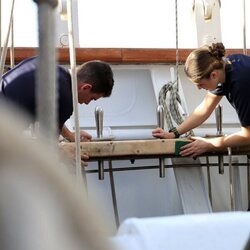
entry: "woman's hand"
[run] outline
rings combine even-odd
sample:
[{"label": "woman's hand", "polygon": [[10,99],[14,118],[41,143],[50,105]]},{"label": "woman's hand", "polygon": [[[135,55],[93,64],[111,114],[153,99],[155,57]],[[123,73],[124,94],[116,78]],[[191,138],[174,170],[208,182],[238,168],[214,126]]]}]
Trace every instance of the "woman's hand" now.
[{"label": "woman's hand", "polygon": [[193,141],[188,144],[185,144],[187,145],[181,147],[180,155],[182,156],[191,157],[195,157],[199,155],[208,151],[210,151],[213,149],[213,145],[209,142],[209,139],[207,139],[200,137],[190,137],[188,138]]},{"label": "woman's hand", "polygon": [[152,136],[157,138],[166,139],[171,139],[175,138],[174,134],[172,133],[170,133],[166,131],[161,128],[157,128],[152,131]]}]

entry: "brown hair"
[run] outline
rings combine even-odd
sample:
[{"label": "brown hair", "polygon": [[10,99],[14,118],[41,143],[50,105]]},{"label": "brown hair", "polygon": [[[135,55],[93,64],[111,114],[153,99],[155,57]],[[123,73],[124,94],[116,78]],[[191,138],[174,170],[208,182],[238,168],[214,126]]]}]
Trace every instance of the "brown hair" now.
[{"label": "brown hair", "polygon": [[212,71],[216,69],[222,69],[225,63],[223,59],[225,55],[225,48],[223,44],[221,43],[214,43],[210,46],[206,45],[199,48],[190,53],[190,54],[187,59],[185,65],[184,70],[188,78],[189,78],[194,82],[196,82],[204,78],[209,78]]},{"label": "brown hair", "polygon": [[77,68],[77,78],[78,82],[83,82],[88,83],[92,85],[92,92],[99,93],[104,93],[104,96],[107,97],[111,95],[114,83],[113,77],[113,73],[111,68],[110,65],[104,62],[96,60],[92,61],[90,61],[83,64]]}]

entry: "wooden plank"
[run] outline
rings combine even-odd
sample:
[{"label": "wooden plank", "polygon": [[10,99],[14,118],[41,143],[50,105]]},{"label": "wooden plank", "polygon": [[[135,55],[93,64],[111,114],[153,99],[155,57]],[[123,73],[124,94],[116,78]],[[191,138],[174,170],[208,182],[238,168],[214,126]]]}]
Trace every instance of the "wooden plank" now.
[{"label": "wooden plank", "polygon": [[[134,49],[130,48],[132,49],[122,49],[122,59],[123,63],[172,63],[176,63],[176,50],[174,49],[146,49],[148,48],[142,49]],[[188,49],[180,49],[179,52],[179,63],[184,63],[187,57],[192,50]]]},{"label": "wooden plank", "polygon": [[[151,140],[137,140],[115,141],[105,141],[89,142],[85,142],[81,143],[81,152],[88,154],[90,158],[106,157],[110,157],[110,158],[114,157],[125,156],[137,156],[142,155],[149,156],[156,155],[175,154],[175,147],[176,139],[170,139],[166,140],[162,139],[153,139]],[[184,141],[188,141],[185,138]],[[178,140],[182,141],[181,139]]]},{"label": "wooden plank", "polygon": [[[188,142],[189,140],[185,138],[181,138],[177,139],[157,139],[137,140],[105,141],[80,142],[81,148],[81,154],[87,154],[91,160],[110,159],[116,159],[135,158],[156,158],[161,156],[165,156],[170,158],[177,157],[175,150],[176,142]],[[250,146],[245,146],[241,147],[237,147],[232,149],[232,155],[243,155],[250,154]],[[227,151],[225,149],[224,151],[214,152],[210,152],[200,155],[203,156],[208,156],[227,155]],[[75,148],[75,143],[66,142],[67,148]]]},{"label": "wooden plank", "polygon": [[[81,142],[81,152],[88,154],[90,158],[116,157],[123,156],[138,156],[142,155],[146,156],[161,155],[175,155],[175,146],[176,142],[188,142],[189,140],[185,138],[181,138],[177,139],[156,139],[138,140],[104,141]],[[242,147],[232,148],[232,152],[234,155],[241,154],[245,154],[250,153],[250,146],[246,146]],[[209,152],[201,156],[210,155],[227,155],[227,151],[221,151],[219,152]],[[75,143],[66,142],[68,147],[75,147]]]}]

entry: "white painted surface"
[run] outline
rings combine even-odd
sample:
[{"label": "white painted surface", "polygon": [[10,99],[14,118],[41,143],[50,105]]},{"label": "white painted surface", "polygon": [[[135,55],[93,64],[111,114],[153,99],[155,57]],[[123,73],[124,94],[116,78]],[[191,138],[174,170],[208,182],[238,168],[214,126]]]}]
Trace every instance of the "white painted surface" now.
[{"label": "white painted surface", "polygon": [[[145,136],[147,138],[151,136],[151,130],[155,127],[157,122],[156,115],[157,96],[162,85],[169,81],[171,77],[169,72],[172,65],[112,65],[115,75],[115,83],[114,92],[110,98],[99,100],[90,105],[80,107],[80,125],[96,137],[94,115],[94,108],[97,106],[102,106],[104,113],[104,126],[111,127],[112,133],[116,135],[118,139],[127,136],[131,139]],[[150,170],[123,171],[114,173],[119,214],[121,222],[130,217],[150,217],[183,214],[174,174],[172,169],[167,169],[166,174],[166,178],[159,178],[159,169]],[[213,211],[230,211],[229,181],[228,170],[226,166],[224,175],[218,175],[218,167],[213,167],[211,170],[213,205]],[[114,221],[109,179],[108,175],[106,172],[104,181],[99,181],[97,174],[88,174],[88,179],[89,193],[97,192],[102,203],[106,216],[110,219],[110,223],[114,226]],[[188,81],[184,75],[182,66],[180,68],[180,78],[188,109],[190,113],[201,101],[206,91],[197,90],[195,86]],[[238,126],[238,121],[237,116],[234,110],[225,99],[223,102],[223,131],[236,131]],[[113,161],[113,167],[158,166],[159,162],[158,159],[146,159],[142,160],[136,160],[133,165],[129,160],[123,161]],[[201,128],[195,129],[197,135],[216,134],[215,116],[213,114]],[[241,183],[242,189],[243,209],[247,209],[246,168],[240,166]],[[88,169],[97,169],[97,163],[90,163]],[[211,163],[217,162],[217,157],[209,159]],[[246,162],[245,157],[239,157],[240,162]],[[203,173],[206,181],[207,175],[205,167]],[[206,159],[201,158],[201,162],[204,163]],[[166,164],[170,164],[170,161],[166,160]],[[224,162],[228,162],[226,156]]]},{"label": "white painted surface", "polygon": [[175,250],[179,249],[194,250],[225,250],[241,250],[245,247],[250,235],[250,214],[247,212],[230,212],[226,213],[220,213],[178,216],[163,217],[155,218],[142,218],[144,219],[133,218],[126,220],[119,229],[117,236],[112,239],[117,250]]}]

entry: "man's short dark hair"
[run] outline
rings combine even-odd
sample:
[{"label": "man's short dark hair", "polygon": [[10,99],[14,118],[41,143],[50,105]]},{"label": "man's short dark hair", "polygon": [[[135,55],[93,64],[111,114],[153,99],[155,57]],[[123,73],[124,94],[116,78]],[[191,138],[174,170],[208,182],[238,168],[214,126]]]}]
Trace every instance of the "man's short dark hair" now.
[{"label": "man's short dark hair", "polygon": [[92,85],[92,92],[99,93],[104,93],[104,97],[108,97],[111,95],[114,83],[113,77],[113,73],[111,68],[110,65],[104,62],[96,60],[92,61],[89,61],[83,64],[77,68],[77,78],[78,82],[83,82],[88,83]]}]

